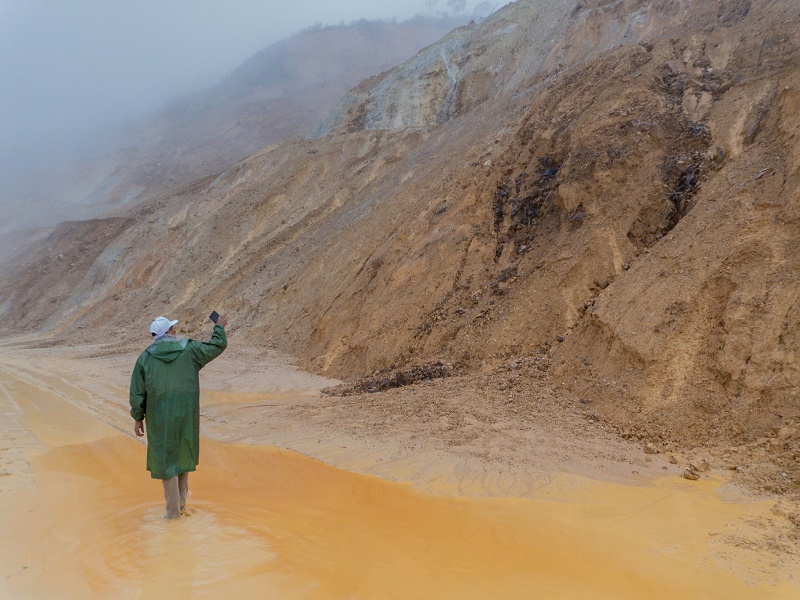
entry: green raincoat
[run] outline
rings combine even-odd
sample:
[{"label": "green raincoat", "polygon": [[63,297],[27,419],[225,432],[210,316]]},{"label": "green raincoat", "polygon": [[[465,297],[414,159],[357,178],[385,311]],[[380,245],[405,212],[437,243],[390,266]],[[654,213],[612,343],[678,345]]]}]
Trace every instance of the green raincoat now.
[{"label": "green raincoat", "polygon": [[130,388],[131,415],[136,420],[146,420],[147,446],[147,468],[155,479],[169,479],[181,473],[195,470],[199,460],[199,371],[209,362],[221,354],[227,346],[226,334],[222,325],[215,325],[211,339],[207,342],[200,342],[189,339],[164,338],[151,344],[138,358],[132,373]]}]

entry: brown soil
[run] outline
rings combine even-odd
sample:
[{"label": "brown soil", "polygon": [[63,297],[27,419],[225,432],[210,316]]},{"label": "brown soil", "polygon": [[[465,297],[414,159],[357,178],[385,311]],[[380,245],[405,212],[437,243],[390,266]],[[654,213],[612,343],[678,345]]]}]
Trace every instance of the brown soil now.
[{"label": "brown soil", "polygon": [[[200,180],[173,195],[123,213],[124,221],[96,221],[59,241],[59,254],[78,257],[87,235],[102,241],[97,257],[78,260],[71,276],[49,267],[59,258],[48,245],[27,257],[0,290],[0,313],[4,327],[37,329],[77,344],[112,335],[123,345],[138,339],[153,316],[163,313],[180,317],[189,332],[199,329],[212,307],[229,313],[236,344],[279,348],[315,372],[350,380],[443,362],[459,376],[330,401],[330,407],[278,408],[331,427],[347,438],[380,445],[389,433],[400,447],[422,452],[426,444],[495,463],[539,468],[549,455],[536,436],[575,439],[576,452],[556,452],[595,465],[625,437],[657,454],[681,453],[674,471],[702,458],[759,492],[796,498],[800,490],[800,409],[798,404],[800,167],[800,31],[795,0],[666,2],[570,3],[554,22],[562,33],[545,51],[528,52],[538,37],[499,37],[498,31],[538,32],[536,3],[519,2],[469,32],[473,51],[459,58],[495,83],[473,102],[452,106],[441,124],[387,131],[358,130],[264,149],[219,176]],[[423,96],[430,113],[440,115],[447,89],[437,82]],[[28,273],[40,273],[39,285],[65,291],[46,303]],[[395,95],[398,108],[417,101],[401,85]],[[271,411],[253,408],[252,432]]]}]

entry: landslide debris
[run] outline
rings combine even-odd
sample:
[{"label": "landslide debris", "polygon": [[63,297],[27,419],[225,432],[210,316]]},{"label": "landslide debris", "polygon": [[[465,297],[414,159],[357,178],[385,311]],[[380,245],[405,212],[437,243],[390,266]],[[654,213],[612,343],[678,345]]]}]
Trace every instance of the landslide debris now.
[{"label": "landslide debris", "polygon": [[322,393],[335,396],[349,396],[364,393],[373,393],[401,387],[421,382],[428,382],[438,378],[449,377],[454,373],[452,367],[438,361],[427,365],[418,365],[407,367],[402,370],[396,370],[392,367],[382,372],[375,371],[370,377],[362,378],[353,383],[343,384],[322,389]]}]

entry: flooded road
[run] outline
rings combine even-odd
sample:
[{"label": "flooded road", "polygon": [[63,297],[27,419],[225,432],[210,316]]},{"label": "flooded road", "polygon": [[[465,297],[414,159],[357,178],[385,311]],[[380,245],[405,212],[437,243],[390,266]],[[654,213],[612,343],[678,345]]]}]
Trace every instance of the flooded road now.
[{"label": "flooded road", "polygon": [[[769,565],[734,546],[716,544],[745,519],[768,519],[771,502],[723,502],[717,490],[719,483],[664,478],[647,487],[604,483],[573,476],[558,477],[534,498],[472,499],[422,494],[409,486],[341,470],[292,452],[265,447],[224,444],[203,439],[198,471],[190,475],[189,517],[166,522],[160,483],[145,472],[145,448],[117,426],[90,413],[65,381],[36,372],[4,367],[0,369],[0,532],[0,598],[197,598],[242,597],[283,598],[798,598],[800,586],[785,580],[767,581],[763,574]],[[123,414],[118,422],[133,427]]]}]

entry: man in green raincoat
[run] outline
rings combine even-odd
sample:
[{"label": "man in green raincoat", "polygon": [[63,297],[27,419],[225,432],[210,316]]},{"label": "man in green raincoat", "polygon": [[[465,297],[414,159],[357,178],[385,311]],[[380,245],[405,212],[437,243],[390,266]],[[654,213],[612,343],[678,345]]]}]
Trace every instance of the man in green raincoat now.
[{"label": "man in green raincoat", "polygon": [[211,339],[207,342],[176,338],[174,326],[178,323],[161,316],[152,321],[150,331],[154,341],[138,358],[133,370],[130,387],[131,414],[135,422],[134,431],[137,436],[143,436],[145,419],[147,424],[147,467],[153,478],[163,480],[167,519],[178,518],[184,509],[188,487],[188,473],[195,470],[199,460],[199,371],[209,362],[221,354],[228,344],[224,327],[227,321],[225,316],[220,316],[215,325]]}]

